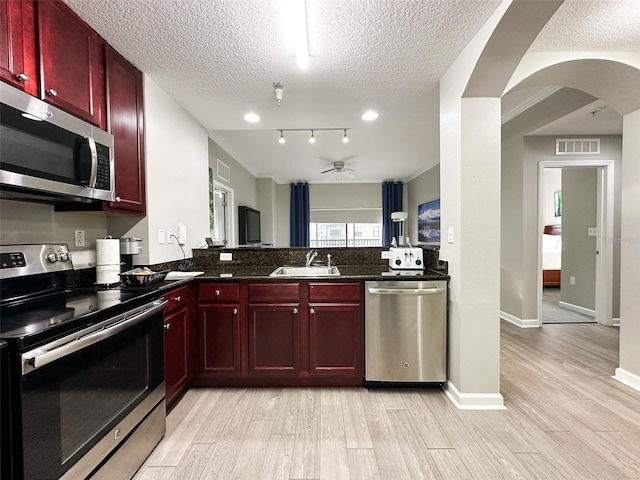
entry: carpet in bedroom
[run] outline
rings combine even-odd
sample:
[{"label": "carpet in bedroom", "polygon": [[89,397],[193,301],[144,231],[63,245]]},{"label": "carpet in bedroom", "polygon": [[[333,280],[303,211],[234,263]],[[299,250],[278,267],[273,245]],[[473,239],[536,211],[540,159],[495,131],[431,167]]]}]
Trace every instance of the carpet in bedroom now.
[{"label": "carpet in bedroom", "polygon": [[542,323],[596,323],[594,318],[559,306],[560,296],[560,287],[543,287]]}]

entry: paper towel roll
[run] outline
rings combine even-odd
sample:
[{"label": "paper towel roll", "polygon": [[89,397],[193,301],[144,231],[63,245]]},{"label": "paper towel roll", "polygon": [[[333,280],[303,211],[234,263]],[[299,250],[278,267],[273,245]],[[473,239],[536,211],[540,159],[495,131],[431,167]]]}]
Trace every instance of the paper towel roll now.
[{"label": "paper towel roll", "polygon": [[118,264],[116,265],[98,265],[96,268],[96,283],[100,285],[111,285],[120,282],[119,272],[120,274],[120,265]]},{"label": "paper towel roll", "polygon": [[96,239],[96,266],[113,265],[120,265],[120,246],[119,239],[112,239]]}]

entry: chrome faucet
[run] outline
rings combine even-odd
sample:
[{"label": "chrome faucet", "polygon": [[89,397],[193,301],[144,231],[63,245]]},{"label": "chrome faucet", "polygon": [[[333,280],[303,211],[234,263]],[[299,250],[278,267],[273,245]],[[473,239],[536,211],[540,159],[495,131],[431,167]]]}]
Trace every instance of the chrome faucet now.
[{"label": "chrome faucet", "polygon": [[318,254],[319,253],[315,250],[310,250],[306,255],[306,261],[305,266],[308,267],[309,267],[314,259]]},{"label": "chrome faucet", "polygon": [[331,269],[331,254],[327,254],[327,268],[330,269]]}]

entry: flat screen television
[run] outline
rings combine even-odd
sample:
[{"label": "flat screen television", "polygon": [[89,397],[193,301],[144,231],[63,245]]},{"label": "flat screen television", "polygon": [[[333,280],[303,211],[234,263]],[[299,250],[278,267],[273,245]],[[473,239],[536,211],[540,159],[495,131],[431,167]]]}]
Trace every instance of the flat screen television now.
[{"label": "flat screen television", "polygon": [[248,245],[261,243],[260,224],[260,211],[251,208],[246,206],[238,206],[238,213],[239,237],[239,245]]}]

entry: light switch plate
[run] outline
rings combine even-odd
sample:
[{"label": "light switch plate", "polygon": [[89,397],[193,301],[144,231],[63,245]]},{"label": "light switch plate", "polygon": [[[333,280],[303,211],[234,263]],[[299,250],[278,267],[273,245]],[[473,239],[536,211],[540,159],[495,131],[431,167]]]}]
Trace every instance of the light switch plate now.
[{"label": "light switch plate", "polygon": [[597,227],[589,227],[588,230],[588,236],[597,236]]},{"label": "light switch plate", "polygon": [[158,232],[158,244],[166,244],[165,231],[164,229],[159,229]]},{"label": "light switch plate", "polygon": [[224,253],[220,253],[220,261],[232,261],[232,254],[231,252],[228,252]]}]

